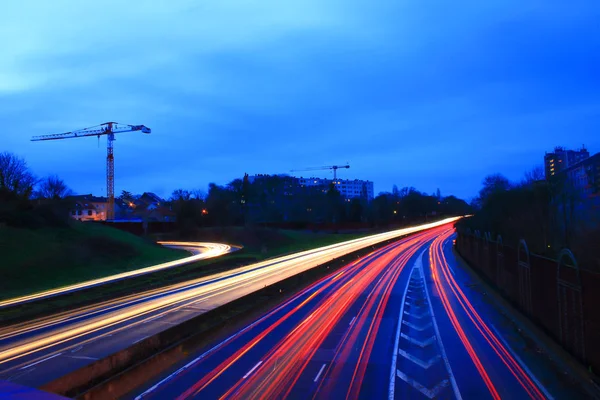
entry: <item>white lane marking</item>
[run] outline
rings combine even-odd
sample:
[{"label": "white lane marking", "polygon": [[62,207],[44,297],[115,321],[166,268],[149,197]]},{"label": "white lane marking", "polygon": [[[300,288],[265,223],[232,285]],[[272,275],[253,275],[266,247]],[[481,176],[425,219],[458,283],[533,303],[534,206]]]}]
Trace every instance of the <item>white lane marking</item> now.
[{"label": "white lane marking", "polygon": [[30,367],[38,364],[48,360],[52,359],[61,355],[63,353],[59,353],[54,355],[38,361],[34,363],[27,365],[19,369],[21,370],[26,369]]},{"label": "white lane marking", "polygon": [[492,330],[496,333],[496,337],[500,340],[512,355],[515,358],[522,368],[536,384],[541,391],[543,392],[547,399],[554,399],[551,395],[541,383],[537,379],[531,371],[516,353],[512,349],[504,339],[500,333],[493,324],[489,324]]},{"label": "white lane marking", "polygon": [[164,317],[166,313],[162,313],[164,314],[159,314],[158,316],[144,320],[145,321],[141,322],[145,324],[151,322],[160,318]]},{"label": "white lane marking", "polygon": [[433,365],[441,358],[439,354],[433,357],[429,360],[428,361],[424,361],[417,357],[410,354],[404,350],[402,349],[398,349],[398,353],[407,359],[424,369],[428,369]]},{"label": "white lane marking", "polygon": [[66,356],[68,357],[76,359],[90,360],[94,360],[94,361],[98,360],[98,358],[86,356]]},{"label": "white lane marking", "polygon": [[404,311],[404,314],[409,316],[412,317],[420,319],[430,316],[428,312],[429,311],[424,311],[424,312],[419,314],[417,313],[412,313],[408,311]]},{"label": "white lane marking", "polygon": [[421,332],[427,329],[432,326],[432,323],[431,322],[427,322],[425,325],[421,326],[419,326],[413,323],[403,320],[402,323],[411,328],[420,332]]},{"label": "white lane marking", "polygon": [[405,339],[410,342],[410,343],[418,346],[422,348],[424,348],[432,344],[436,341],[436,337],[432,336],[425,340],[419,340],[415,338],[409,336],[403,333],[401,333],[401,337]]},{"label": "white lane marking", "polygon": [[411,378],[401,371],[397,370],[398,377],[413,387],[418,390],[424,395],[430,399],[436,398],[439,393],[444,387],[448,386],[448,380],[444,380],[439,383],[432,389],[428,389],[418,382]]},{"label": "white lane marking", "polygon": [[79,346],[71,350],[71,353],[73,353],[77,352],[83,348],[83,346]]},{"label": "white lane marking", "polygon": [[350,325],[352,325],[354,322],[356,318],[356,317],[357,316],[353,317],[349,324]]},{"label": "white lane marking", "polygon": [[327,364],[323,364],[315,378],[314,378],[313,382],[317,382],[323,371],[326,365]]},{"label": "white lane marking", "polygon": [[450,263],[447,263],[448,266],[452,274],[452,275],[456,275],[454,270],[452,266],[451,267]]},{"label": "white lane marking", "polygon": [[135,344],[149,337],[150,336],[145,336],[133,342],[132,344]]},{"label": "white lane marking", "polygon": [[[259,319],[237,332],[227,338],[192,360],[142,393],[134,398],[135,400],[139,400],[157,390],[159,387],[168,382],[184,371],[188,369],[211,353],[217,350],[242,334],[248,331],[268,318],[286,307],[303,296],[301,294],[289,300],[271,312],[263,316]],[[326,283],[324,281],[312,289],[317,290]]]},{"label": "white lane marking", "polygon": [[259,361],[256,365],[243,376],[243,379],[245,379],[253,373],[256,369],[257,368],[262,364],[262,361]]},{"label": "white lane marking", "polygon": [[[445,365],[448,372],[450,381],[455,395],[457,400],[463,400],[461,395],[449,362],[442,340],[433,309],[429,292],[429,290],[426,283],[424,287],[428,305],[432,318],[433,327],[437,338],[440,352]],[[419,256],[417,261],[418,267],[422,273],[423,264],[422,259],[426,251],[425,249]],[[423,277],[424,282],[426,277]]]},{"label": "white lane marking", "polygon": [[22,372],[20,372],[14,375],[10,376],[5,379],[8,381],[12,381],[17,379],[35,370],[36,368],[34,367],[32,368],[30,368]]},{"label": "white lane marking", "polygon": [[405,305],[407,302],[406,298],[409,286],[410,279],[411,279],[409,274],[409,281],[408,281],[402,298],[402,302],[398,319],[398,325],[396,334],[391,366],[388,400],[394,400],[395,391],[396,375],[396,368],[398,353],[396,350],[399,348],[400,333],[401,329],[404,310]]}]

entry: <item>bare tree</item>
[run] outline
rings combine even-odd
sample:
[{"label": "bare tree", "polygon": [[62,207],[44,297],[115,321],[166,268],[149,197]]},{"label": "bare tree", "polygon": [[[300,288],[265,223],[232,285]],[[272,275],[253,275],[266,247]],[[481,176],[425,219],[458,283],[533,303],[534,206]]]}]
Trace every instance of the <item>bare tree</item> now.
[{"label": "bare tree", "polygon": [[545,179],[545,175],[543,167],[539,166],[537,166],[530,171],[526,172],[522,181],[523,186],[528,186],[533,184],[537,182],[544,181]]},{"label": "bare tree", "polygon": [[200,189],[195,189],[190,192],[192,198],[198,200],[205,200],[207,196],[206,192]]},{"label": "bare tree", "polygon": [[509,190],[512,186],[510,182],[507,178],[500,174],[493,174],[485,177],[483,181],[483,187],[479,193],[479,204],[484,205],[488,200],[492,196],[497,193],[505,192]]},{"label": "bare tree", "polygon": [[2,152],[0,155],[0,191],[10,193],[19,197],[29,198],[37,181],[35,177],[30,171],[25,160],[12,153],[6,152]]},{"label": "bare tree", "polygon": [[65,184],[65,182],[56,175],[50,175],[40,181],[38,185],[38,189],[36,193],[38,198],[53,199],[61,199],[73,194],[72,190]]},{"label": "bare tree", "polygon": [[189,200],[192,196],[192,194],[187,190],[181,189],[177,189],[175,190],[174,190],[171,196],[171,200],[174,201],[185,201]]}]

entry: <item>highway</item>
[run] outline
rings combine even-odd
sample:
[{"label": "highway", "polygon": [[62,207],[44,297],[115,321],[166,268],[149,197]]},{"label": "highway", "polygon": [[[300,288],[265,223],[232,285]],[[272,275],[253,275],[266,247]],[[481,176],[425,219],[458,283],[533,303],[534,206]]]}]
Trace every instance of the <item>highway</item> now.
[{"label": "highway", "polygon": [[233,334],[191,354],[189,358],[130,394],[131,399],[257,399],[261,398],[420,399],[437,398],[474,399],[581,398],[581,394],[561,384],[541,355],[524,355],[517,343],[514,332],[504,326],[502,315],[482,301],[471,280],[464,271],[459,271],[451,251],[453,227],[446,225],[392,243],[328,275],[257,318]]},{"label": "highway", "polygon": [[104,302],[28,322],[0,328],[0,379],[36,387],[40,386],[65,374],[129,346],[149,336],[250,293],[353,251],[405,235],[422,231],[452,222],[456,218],[434,223],[383,233],[273,259],[207,277]]}]

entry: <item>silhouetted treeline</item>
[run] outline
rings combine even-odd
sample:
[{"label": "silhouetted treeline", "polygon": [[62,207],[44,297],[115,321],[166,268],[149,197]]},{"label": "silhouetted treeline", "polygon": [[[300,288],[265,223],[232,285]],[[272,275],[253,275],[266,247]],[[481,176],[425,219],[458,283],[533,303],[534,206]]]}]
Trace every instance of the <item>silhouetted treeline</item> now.
[{"label": "silhouetted treeline", "polygon": [[206,195],[198,191],[192,192],[181,189],[174,191],[171,198],[172,209],[176,212],[178,223],[183,230],[201,226],[232,226],[255,225],[296,227],[301,228],[310,226],[349,227],[384,227],[428,220],[434,217],[446,215],[462,215],[470,212],[470,206],[464,201],[452,196],[442,197],[439,192],[433,195],[424,194],[413,188],[394,189],[392,193],[381,193],[374,199],[370,201],[366,198],[344,199],[334,185],[325,188],[321,187],[299,186],[295,178],[284,176],[264,176],[251,182],[247,175],[242,179],[237,179],[224,186],[210,184]]},{"label": "silhouetted treeline", "polygon": [[485,178],[479,196],[474,203],[477,209],[473,217],[459,222],[458,224],[473,231],[490,232],[495,240],[497,234],[502,235],[503,243],[515,247],[520,239],[524,239],[532,252],[554,258],[565,247],[571,249],[581,264],[585,264],[589,268],[597,268],[600,255],[600,216],[598,211],[588,199],[569,182],[564,174],[549,180],[545,180],[542,169],[537,169],[527,174],[521,182],[513,183],[500,174],[491,175]]},{"label": "silhouetted treeline", "polygon": [[37,228],[47,226],[68,226],[69,218],[68,214],[69,204],[64,198],[72,192],[58,176],[54,175],[39,179],[31,172],[25,160],[17,155],[3,151],[0,155],[0,224],[18,227]]}]

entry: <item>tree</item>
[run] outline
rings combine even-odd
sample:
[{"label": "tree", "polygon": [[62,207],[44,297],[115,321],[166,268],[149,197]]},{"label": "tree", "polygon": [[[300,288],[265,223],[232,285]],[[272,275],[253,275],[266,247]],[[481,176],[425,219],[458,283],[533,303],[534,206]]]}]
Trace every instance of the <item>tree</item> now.
[{"label": "tree", "polygon": [[12,153],[6,152],[2,152],[0,155],[0,192],[22,198],[27,199],[32,195],[34,187],[37,181],[35,177],[30,171],[25,160]]},{"label": "tree", "polygon": [[206,192],[200,189],[195,189],[190,192],[192,198],[196,200],[205,200],[207,196]]},{"label": "tree", "polygon": [[65,182],[56,175],[50,175],[40,181],[38,185],[38,189],[36,193],[37,197],[45,199],[51,199],[56,200],[65,198],[73,193],[71,189],[65,184]]},{"label": "tree", "polygon": [[345,215],[345,209],[343,201],[341,194],[335,185],[331,183],[327,192],[326,197],[326,217],[327,221],[335,224],[339,222],[344,219]]},{"label": "tree", "polygon": [[480,190],[478,202],[483,206],[493,195],[504,192],[508,191],[512,186],[509,180],[501,174],[493,174],[485,177],[483,181],[483,188]]},{"label": "tree", "polygon": [[118,197],[123,201],[126,201],[130,202],[134,200],[134,196],[131,192],[124,190],[120,193],[122,194]]},{"label": "tree", "polygon": [[531,185],[537,182],[539,182],[544,181],[545,177],[545,175],[543,167],[539,166],[537,166],[530,171],[526,172],[522,181],[523,186],[524,185]]},{"label": "tree", "polygon": [[188,190],[181,189],[177,189],[172,192],[171,199],[173,201],[186,201],[190,199],[192,195]]}]

